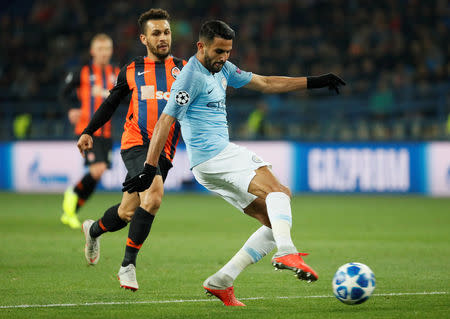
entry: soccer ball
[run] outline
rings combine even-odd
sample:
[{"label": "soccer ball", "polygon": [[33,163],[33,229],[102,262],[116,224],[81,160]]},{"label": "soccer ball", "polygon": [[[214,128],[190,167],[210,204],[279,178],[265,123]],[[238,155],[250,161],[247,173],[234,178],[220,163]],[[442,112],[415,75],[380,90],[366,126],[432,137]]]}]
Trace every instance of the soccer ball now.
[{"label": "soccer ball", "polygon": [[375,275],[369,267],[361,263],[352,262],[342,265],[337,271],[334,276],[332,283],[334,295],[335,295],[337,299],[346,304],[351,305],[361,304],[369,298],[375,288]]}]

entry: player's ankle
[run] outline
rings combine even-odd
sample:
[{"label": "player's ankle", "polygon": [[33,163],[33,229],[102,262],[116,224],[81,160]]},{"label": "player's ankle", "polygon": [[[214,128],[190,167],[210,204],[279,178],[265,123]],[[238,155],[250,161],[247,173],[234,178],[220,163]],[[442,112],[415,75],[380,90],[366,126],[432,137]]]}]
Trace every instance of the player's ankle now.
[{"label": "player's ankle", "polygon": [[278,249],[278,250],[274,256],[275,258],[291,254],[295,254],[298,253],[298,252],[295,246],[280,246]]},{"label": "player's ankle", "polygon": [[221,272],[218,272],[208,278],[205,282],[205,286],[206,285],[212,288],[220,289],[224,289],[233,286],[234,281],[232,277],[226,274]]}]

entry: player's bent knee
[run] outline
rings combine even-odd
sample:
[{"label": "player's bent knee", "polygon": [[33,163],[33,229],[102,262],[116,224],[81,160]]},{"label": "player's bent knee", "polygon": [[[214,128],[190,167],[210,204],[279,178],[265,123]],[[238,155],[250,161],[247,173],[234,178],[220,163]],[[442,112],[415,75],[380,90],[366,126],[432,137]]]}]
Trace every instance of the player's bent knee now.
[{"label": "player's bent knee", "polygon": [[137,202],[136,205],[133,205],[133,203],[128,203],[124,205],[124,203],[121,203],[118,208],[118,214],[121,219],[126,222],[130,222],[133,216],[136,209],[139,205],[139,202]]},{"label": "player's bent knee", "polygon": [[119,206],[118,212],[119,218],[128,223],[128,221],[129,223],[134,215],[134,210],[119,209],[121,208]]},{"label": "player's bent knee", "polygon": [[162,196],[154,195],[156,196],[150,195],[144,200],[143,199],[140,206],[147,211],[153,215],[155,215],[159,209],[161,205],[162,201]]},{"label": "player's bent knee", "polygon": [[90,173],[94,179],[99,180],[103,174],[107,169],[107,167],[106,163],[102,163],[96,163],[90,166]]},{"label": "player's bent knee", "polygon": [[271,228],[271,226],[270,221],[268,217],[266,204],[264,200],[260,198],[257,198],[248,206],[244,209],[244,213],[258,220],[261,224]]},{"label": "player's bent knee", "polygon": [[268,189],[268,193],[277,192],[282,192],[289,196],[290,197],[292,196],[291,192],[289,188],[281,184],[277,184],[279,185],[270,185]]}]

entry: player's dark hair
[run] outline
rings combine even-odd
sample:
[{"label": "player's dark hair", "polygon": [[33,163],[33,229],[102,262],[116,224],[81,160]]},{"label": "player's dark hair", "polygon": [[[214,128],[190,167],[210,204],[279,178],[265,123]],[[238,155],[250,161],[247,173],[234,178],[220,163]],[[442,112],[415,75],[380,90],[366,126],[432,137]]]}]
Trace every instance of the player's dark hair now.
[{"label": "player's dark hair", "polygon": [[201,26],[199,34],[199,38],[208,43],[212,41],[215,37],[219,37],[228,40],[234,39],[235,35],[235,31],[229,26],[225,22],[218,20],[211,20],[206,22]]},{"label": "player's dark hair", "polygon": [[163,9],[158,8],[156,9],[151,9],[141,14],[138,20],[138,24],[140,29],[141,34],[145,34],[145,30],[147,21],[152,20],[170,20],[170,16],[168,12],[167,11]]}]

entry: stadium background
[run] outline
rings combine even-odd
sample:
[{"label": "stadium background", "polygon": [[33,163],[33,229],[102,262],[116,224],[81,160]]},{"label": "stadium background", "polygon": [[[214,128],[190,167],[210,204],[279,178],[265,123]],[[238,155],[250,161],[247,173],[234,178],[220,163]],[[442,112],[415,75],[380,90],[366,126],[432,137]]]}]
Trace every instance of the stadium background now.
[{"label": "stadium background", "polygon": [[[310,318],[447,318],[449,313],[450,216],[449,51],[450,8],[447,0],[356,1],[322,0],[127,1],[23,0],[0,2],[0,278],[0,318]],[[245,90],[230,91],[227,102],[231,139],[246,145],[274,165],[277,175],[297,193],[293,198],[293,239],[300,250],[311,254],[306,259],[321,275],[314,285],[296,281],[290,274],[274,272],[268,256],[242,273],[235,282],[236,296],[248,305],[243,309],[224,308],[216,299],[206,299],[200,283],[227,261],[258,226],[255,220],[244,217],[218,196],[208,196],[193,180],[187,164],[185,149],[181,144],[166,185],[171,192],[165,195],[158,217],[138,259],[139,292],[133,294],[120,290],[116,275],[123,252],[127,229],[103,236],[101,261],[94,267],[87,267],[84,258],[84,236],[60,223],[62,191],[82,175],[83,168],[66,112],[56,97],[68,69],[88,61],[89,39],[97,32],[106,32],[114,38],[114,61],[120,66],[146,51],[138,41],[137,16],[151,7],[163,7],[171,13],[174,35],[173,54],[187,58],[195,52],[194,42],[201,22],[209,18],[223,18],[238,32],[231,59],[243,69],[258,73],[300,75],[333,72],[343,77],[348,84],[338,97],[324,89],[264,97]],[[360,306],[348,307],[335,300],[330,284],[337,267],[353,260],[369,265],[378,279],[374,297]],[[98,219],[104,210],[120,200],[124,170],[116,143],[113,167],[102,179],[103,192],[96,193],[80,212],[80,219]],[[118,142],[127,106],[122,106],[114,116],[114,139]]]},{"label": "stadium background", "polygon": [[[231,60],[243,69],[262,74],[310,75],[334,71],[349,83],[338,96],[323,90],[264,96],[247,90],[231,91],[228,98],[228,113],[231,138],[235,141],[257,140],[262,157],[272,162],[282,180],[296,192],[315,191],[328,192],[408,192],[450,195],[450,147],[448,142],[450,135],[450,62],[449,7],[447,1],[313,1],[246,1],[204,2],[200,1],[154,2],[150,6],[167,8],[173,18],[173,55],[188,59],[195,51],[195,42],[201,22],[209,18],[224,19],[237,31]],[[73,130],[67,119],[67,113],[58,100],[58,93],[67,70],[88,61],[88,43],[95,33],[106,32],[114,39],[114,62],[120,66],[146,51],[138,40],[137,15],[150,7],[147,1],[30,1],[3,2],[0,24],[1,43],[0,58],[0,137],[2,189],[26,191],[61,191],[82,174],[82,160],[75,154]],[[170,190],[199,190],[188,169],[184,149],[181,145],[171,179],[166,187]],[[113,168],[104,178],[101,187],[107,190],[118,190],[125,174],[116,143]],[[124,104],[113,117],[115,141],[119,141],[127,108]],[[36,141],[69,141],[65,144],[55,143],[40,144]]]}]

